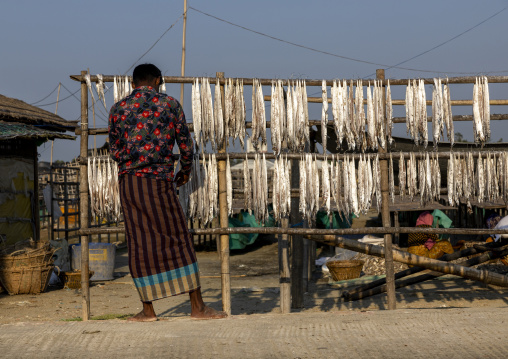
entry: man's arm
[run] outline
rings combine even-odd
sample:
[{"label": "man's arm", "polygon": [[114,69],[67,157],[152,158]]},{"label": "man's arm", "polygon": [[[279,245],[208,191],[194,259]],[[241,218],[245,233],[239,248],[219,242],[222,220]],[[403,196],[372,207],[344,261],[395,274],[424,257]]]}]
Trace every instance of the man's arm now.
[{"label": "man's arm", "polygon": [[118,128],[115,124],[119,117],[116,113],[116,106],[112,106],[109,114],[108,125],[108,134],[109,142],[110,154],[113,160],[117,161],[118,151],[120,140]]},{"label": "man's arm", "polygon": [[178,106],[176,107],[175,114],[176,115],[175,126],[176,141],[180,151],[180,169],[179,173],[175,177],[175,181],[177,184],[177,186],[181,185],[187,182],[190,175],[192,165],[194,149],[193,141],[188,128],[186,124],[185,116],[181,105],[177,102]]}]

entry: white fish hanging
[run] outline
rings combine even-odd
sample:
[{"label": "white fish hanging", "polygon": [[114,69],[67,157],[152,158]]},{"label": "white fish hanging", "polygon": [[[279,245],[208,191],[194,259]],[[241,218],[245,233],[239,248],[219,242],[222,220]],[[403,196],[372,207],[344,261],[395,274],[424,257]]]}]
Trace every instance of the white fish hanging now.
[{"label": "white fish hanging", "polygon": [[328,104],[327,85],[325,80],[322,80],[322,105],[321,128],[322,143],[323,149],[323,154],[326,154],[327,148],[327,135],[328,113]]},{"label": "white fish hanging", "polygon": [[232,178],[231,169],[229,157],[229,153],[227,156],[226,165],[226,192],[227,202],[228,216],[231,216],[233,213],[233,197]]},{"label": "white fish hanging", "polygon": [[215,137],[217,148],[221,148],[224,138],[224,125],[221,94],[220,85],[218,77],[215,85],[214,118],[214,125]]},{"label": "white fish hanging", "polygon": [[386,91],[386,108],[387,130],[388,141],[389,145],[391,145],[393,141],[392,135],[393,125],[393,111],[392,100],[390,84],[389,80],[387,80]]},{"label": "white fish hanging", "polygon": [[243,163],[244,175],[244,208],[250,215],[252,212],[252,187],[251,178],[247,153],[245,159]]},{"label": "white fish hanging", "polygon": [[104,107],[107,110],[106,102],[105,98],[105,94],[104,90],[106,87],[106,86],[103,79],[103,75],[101,74],[97,74],[96,90],[97,92],[99,101],[102,100]]},{"label": "white fish hanging", "polygon": [[[201,126],[202,122],[202,108],[200,92],[199,85],[199,80],[197,77],[192,84],[192,97],[191,95],[192,103],[192,111],[194,136],[196,145],[200,148],[202,148]],[[198,148],[196,152],[200,151]]]}]

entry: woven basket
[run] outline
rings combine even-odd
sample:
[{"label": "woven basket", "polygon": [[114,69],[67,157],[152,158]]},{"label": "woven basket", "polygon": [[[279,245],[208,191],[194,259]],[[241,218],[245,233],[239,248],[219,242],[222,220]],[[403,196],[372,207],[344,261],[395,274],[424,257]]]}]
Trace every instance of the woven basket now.
[{"label": "woven basket", "polygon": [[329,270],[332,277],[335,281],[339,281],[353,279],[360,277],[361,272],[365,261],[359,260],[337,260],[335,261],[330,261],[326,262],[326,265]]},{"label": "woven basket", "polygon": [[43,266],[1,268],[0,271],[0,282],[10,295],[23,294],[38,294],[46,290],[54,267],[53,265],[45,265]]},{"label": "woven basket", "polygon": [[52,264],[53,259],[52,258],[56,250],[50,249],[47,247],[43,247],[38,249],[24,249],[16,251],[6,255],[0,255],[0,268],[8,269],[11,268],[31,267],[38,266],[46,266]]},{"label": "woven basket", "polygon": [[[64,284],[64,288],[75,289],[80,289],[81,287],[81,272],[80,270],[77,270],[73,271],[61,272],[60,276]],[[89,271],[89,278],[93,277],[94,272],[95,271]]]}]

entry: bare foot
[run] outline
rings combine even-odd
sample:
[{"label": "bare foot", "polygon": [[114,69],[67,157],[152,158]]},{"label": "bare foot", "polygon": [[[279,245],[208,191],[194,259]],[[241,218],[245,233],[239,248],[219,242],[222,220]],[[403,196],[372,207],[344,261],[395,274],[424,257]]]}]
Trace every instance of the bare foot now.
[{"label": "bare foot", "polygon": [[228,316],[226,312],[221,311],[217,311],[214,309],[210,307],[206,306],[204,306],[202,310],[198,311],[197,310],[192,312],[191,314],[191,318],[197,320],[219,319],[225,318]]},{"label": "bare foot", "polygon": [[145,311],[142,311],[134,316],[127,319],[128,321],[141,322],[150,322],[157,321],[158,319],[156,315],[147,315],[143,312]]}]

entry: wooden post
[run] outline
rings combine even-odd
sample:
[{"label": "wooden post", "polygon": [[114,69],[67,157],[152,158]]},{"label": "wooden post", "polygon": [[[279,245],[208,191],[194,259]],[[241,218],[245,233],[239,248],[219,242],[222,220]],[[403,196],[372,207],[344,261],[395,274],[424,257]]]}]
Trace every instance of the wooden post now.
[{"label": "wooden post", "polygon": [[[230,315],[231,313],[231,289],[230,278],[229,235],[220,235],[220,249],[221,271],[222,297],[222,305],[223,311]],[[226,171],[226,160],[218,160],[218,167],[219,203],[220,225],[221,228],[228,228],[227,194]],[[226,142],[224,141],[220,146],[218,153],[226,153]],[[224,72],[217,72],[216,74],[217,78],[224,78]],[[221,95],[224,99],[223,88],[221,87]],[[221,102],[224,108],[224,100]]]},{"label": "wooden post", "polygon": [[[184,0],[184,4],[183,23],[183,30],[182,47],[181,68],[181,76],[184,77],[185,71],[185,67],[186,45],[186,33],[187,11],[187,0]],[[184,97],[184,83],[181,83],[180,99],[180,103],[183,109]]]},{"label": "wooden post", "polygon": [[[280,297],[280,309],[282,314],[290,313],[291,309],[291,285],[290,276],[289,253],[289,243],[287,234],[283,234],[278,236],[278,247],[279,269]],[[288,228],[289,224],[289,218],[283,218],[281,221],[281,228]]]},{"label": "wooden post", "polygon": [[[303,235],[291,235],[291,308],[303,308]],[[290,224],[294,225],[300,222],[302,218],[299,212],[299,199],[293,196],[291,199]],[[291,188],[299,188],[300,173],[299,172],[299,160],[291,160]]]},{"label": "wooden post", "polygon": [[35,215],[33,219],[35,226],[35,232],[33,234],[35,241],[40,241],[40,215],[39,210],[40,212],[39,203],[39,186],[38,163],[38,158],[37,147],[34,143],[33,149],[34,153],[34,181],[33,199],[34,197],[33,206],[34,206],[33,211]]},{"label": "wooden post", "polygon": [[[83,321],[90,320],[90,302],[89,279],[89,253],[88,236],[84,234],[81,238],[81,284]],[[80,158],[84,160],[88,159],[88,89],[85,81],[81,81],[81,127],[80,150]],[[80,167],[80,216],[81,228],[85,229],[89,227],[88,208],[88,185],[87,166],[86,162],[81,162]],[[84,77],[88,71],[81,71],[81,76]]]},{"label": "wooden post", "polygon": [[[388,309],[392,310],[396,309],[395,282],[395,278],[392,247],[392,237],[389,233],[384,235],[385,257],[385,265],[387,289]],[[384,227],[391,227],[389,204],[388,161],[385,159],[380,160],[381,182],[382,210],[381,212],[382,216],[382,222]],[[385,77],[384,69],[376,69],[376,78],[384,81]],[[383,108],[385,108],[385,91],[383,86],[382,97],[383,95]],[[386,124],[385,111],[383,111],[383,125]],[[379,147],[379,152],[383,153],[387,152],[386,149]],[[386,148],[388,148],[388,143],[386,143]]]}]

